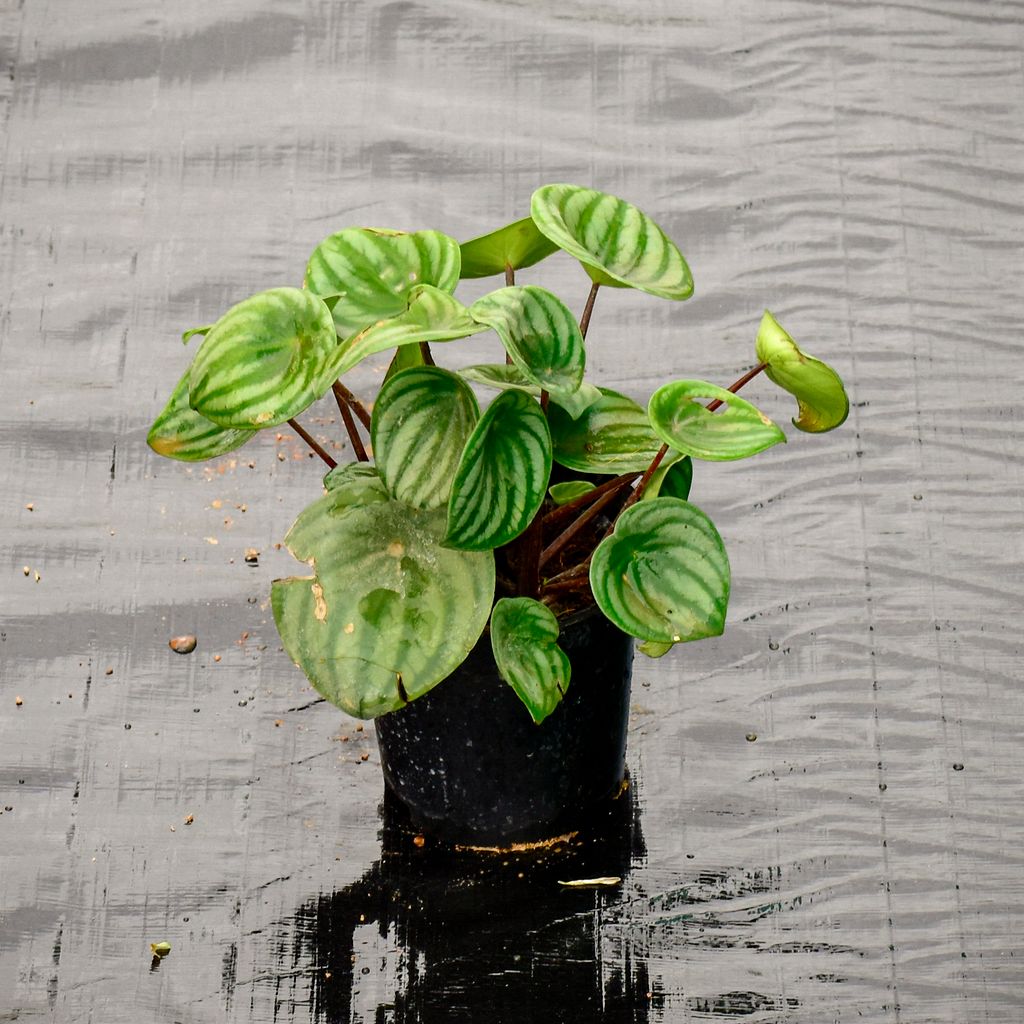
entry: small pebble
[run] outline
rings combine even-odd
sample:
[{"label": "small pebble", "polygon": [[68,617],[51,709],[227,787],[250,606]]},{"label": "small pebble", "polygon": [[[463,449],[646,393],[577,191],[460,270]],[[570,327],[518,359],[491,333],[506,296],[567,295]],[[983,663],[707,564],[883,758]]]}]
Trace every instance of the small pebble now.
[{"label": "small pebble", "polygon": [[954,771],[963,771],[965,766],[961,763],[954,763],[952,766]]},{"label": "small pebble", "polygon": [[779,648],[779,644],[774,641],[770,641],[768,645],[770,651],[777,651]]},{"label": "small pebble", "polygon": [[32,503],[28,503],[25,505],[25,509],[29,511],[34,511],[34,504]]},{"label": "small pebble", "polygon": [[23,566],[23,575],[27,577],[31,574],[31,568],[28,566]]},{"label": "small pebble", "polygon": [[880,783],[878,786],[879,791],[883,792],[887,790],[887,784],[885,783]]},{"label": "small pebble", "polygon": [[259,549],[251,548],[247,548],[244,557],[246,563],[250,565],[258,565],[258,561],[260,553]]},{"label": "small pebble", "polygon": [[913,500],[917,501],[921,501],[923,499],[923,495],[916,492],[913,496]]},{"label": "small pebble", "polygon": [[113,667],[107,667],[105,670],[105,676],[109,676],[113,675],[114,670]]},{"label": "small pebble", "polygon": [[197,643],[197,639],[195,635],[184,635],[171,638],[169,641],[169,647],[175,652],[183,655],[188,654],[195,650]]},{"label": "small pebble", "polygon": [[184,818],[184,824],[188,826],[192,825],[194,821],[194,817],[191,813]]},{"label": "small pebble", "polygon": [[216,653],[213,657],[213,661],[219,663],[221,660],[221,655]]},{"label": "small pebble", "polygon": [[756,733],[752,732],[746,734],[745,739],[749,742],[755,742],[758,737]]},{"label": "small pebble", "polygon": [[24,702],[23,703],[23,699],[20,695],[15,697],[15,702],[16,706],[22,706]]},{"label": "small pebble", "polygon": [[425,838],[422,834],[414,836],[412,841],[414,846],[421,848],[425,845]]},{"label": "small pebble", "polygon": [[360,761],[365,762],[369,760],[369,754],[364,752],[360,756]]},{"label": "small pebble", "polygon": [[41,576],[40,574],[37,570],[34,574],[34,581],[38,584],[41,580]]}]

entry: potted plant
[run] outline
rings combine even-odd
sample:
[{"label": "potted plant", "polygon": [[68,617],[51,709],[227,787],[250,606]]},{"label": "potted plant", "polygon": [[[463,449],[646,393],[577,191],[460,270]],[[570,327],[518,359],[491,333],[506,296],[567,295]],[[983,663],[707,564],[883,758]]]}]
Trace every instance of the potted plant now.
[{"label": "potted plant", "polygon": [[[322,695],[355,717],[376,718],[385,778],[419,825],[454,838],[496,841],[544,834],[621,784],[633,638],[647,656],[660,657],[676,644],[720,634],[724,627],[731,579],[724,544],[707,514],[688,500],[693,462],[747,458],[786,440],[781,428],[736,391],[761,373],[797,398],[796,428],[811,432],[829,431],[845,421],[849,401],[833,369],[803,352],[769,312],[756,331],[756,365],[728,389],[697,379],[674,379],[656,389],[647,406],[585,380],[587,329],[599,289],[629,287],[678,302],[693,294],[692,276],[679,250],[646,213],[614,196],[564,183],[536,190],[528,217],[461,245],[441,232],[346,228],[324,239],[308,260],[302,288],[278,287],[244,299],[210,326],[188,331],[204,340],[148,435],[159,454],[188,461],[213,458],[240,446],[263,430],[288,422],[326,462],[325,492],[303,511],[285,538],[288,548],[310,571],[272,584],[272,607],[285,649]],[[558,297],[535,284],[516,285],[515,274],[561,249],[579,261],[593,285],[579,321]],[[295,420],[304,409],[333,390],[354,457],[340,466]],[[487,331],[497,335],[496,362],[451,371],[434,363],[436,346]],[[341,378],[366,357],[394,352],[373,406],[356,398]],[[468,306],[453,297],[459,279],[496,275],[505,283]],[[482,410],[477,392],[494,395]]]}]

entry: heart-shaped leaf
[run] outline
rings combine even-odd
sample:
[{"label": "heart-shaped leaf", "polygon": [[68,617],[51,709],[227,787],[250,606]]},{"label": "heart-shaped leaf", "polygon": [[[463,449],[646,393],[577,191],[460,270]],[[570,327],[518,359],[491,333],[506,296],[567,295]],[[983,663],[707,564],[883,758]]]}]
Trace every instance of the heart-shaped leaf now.
[{"label": "heart-shaped leaf", "polygon": [[[662,442],[655,433],[645,412],[636,402],[612,390],[601,388],[601,399],[591,405],[575,420],[558,408],[549,407],[548,415],[554,448],[554,458],[559,464],[576,471],[615,475],[646,469],[662,446]],[[670,451],[666,457],[669,466],[681,457],[681,453]]]},{"label": "heart-shaped leaf", "polygon": [[192,363],[189,379],[190,404],[199,414],[223,427],[254,429],[276,425],[294,417],[325,392],[333,380],[328,363],[338,343],[330,312],[319,297],[296,288],[279,288],[259,293],[240,302],[221,317],[207,334]]},{"label": "heart-shaped leaf", "polygon": [[320,244],[310,257],[306,271],[306,284],[309,290],[328,301],[340,336],[345,338],[373,323],[402,314],[409,304],[409,291],[419,285],[432,285],[446,292],[453,291],[459,279],[460,257],[458,242],[437,231],[404,232],[381,229],[350,228],[331,235]]},{"label": "heart-shaped leaf", "polygon": [[641,500],[651,500],[659,496],[675,497],[684,500],[688,499],[692,483],[693,469],[693,463],[690,456],[686,456],[667,467],[660,465],[648,482],[644,490]]},{"label": "heart-shaped leaf", "polygon": [[468,312],[478,322],[495,330],[513,362],[530,382],[559,396],[575,393],[583,381],[585,358],[583,338],[574,315],[555,295],[537,286],[513,286],[491,292],[472,304]]},{"label": "heart-shaped leaf", "polygon": [[332,380],[347,372],[367,356],[384,350],[423,342],[448,341],[482,332],[487,328],[470,317],[466,307],[446,292],[429,285],[420,285],[407,292],[408,306],[399,314],[371,325],[343,340],[337,347],[331,361]]},{"label": "heart-shaped leaf", "polygon": [[461,277],[465,279],[485,277],[505,272],[508,267],[513,270],[532,266],[559,248],[542,234],[530,216],[488,234],[461,244]]},{"label": "heart-shaped leaf", "polygon": [[689,267],[679,250],[653,220],[636,207],[612,195],[568,184],[545,185],[533,193],[530,212],[540,231],[561,248],[582,262],[594,281],[636,288],[663,298],[682,300],[692,296],[693,282]]},{"label": "heart-shaped leaf", "polygon": [[416,508],[429,509],[446,505],[462,451],[479,418],[478,403],[469,387],[456,375],[438,367],[425,366],[400,372],[383,385],[372,413],[371,436],[375,460],[381,477],[393,497]]},{"label": "heart-shaped leaf", "polygon": [[555,504],[560,506],[568,503],[595,489],[595,485],[589,481],[577,480],[570,480],[551,485],[548,492]]},{"label": "heart-shaped leaf", "polygon": [[448,508],[448,532],[444,543],[465,550],[489,550],[506,544],[525,530],[542,505],[551,470],[551,441],[546,418],[536,401],[519,391],[507,391],[498,396],[484,413],[464,449],[451,491]]},{"label": "heart-shaped leaf", "polygon": [[[787,439],[781,429],[752,404],[723,388],[703,381],[681,380],[664,385],[652,395],[648,408],[650,423],[663,442],[696,458],[714,461],[728,461],[750,456]],[[709,411],[703,400],[719,401],[725,404],[717,411]]]},{"label": "heart-shaped leaf", "polygon": [[[478,364],[458,371],[459,375],[466,379],[482,385],[500,390],[521,390],[536,397],[540,395],[541,389],[530,381],[517,366],[508,364]],[[575,392],[569,393],[550,393],[550,400],[570,415],[571,419],[576,419],[588,408],[601,398],[600,389],[584,381]]]},{"label": "heart-shaped leaf", "polygon": [[160,455],[184,461],[199,461],[213,458],[235,449],[246,443],[257,432],[253,430],[226,429],[218,426],[197,413],[188,405],[188,390],[189,372],[186,371],[163,409],[154,422],[147,436],[148,445]]},{"label": "heart-shaped leaf", "polygon": [[840,426],[848,417],[849,403],[841,378],[829,365],[801,351],[789,334],[784,330],[771,313],[765,312],[758,331],[756,349],[758,360],[767,364],[766,375],[779,386],[796,397],[798,404],[798,416],[791,421],[798,429],[808,432],[825,432]]},{"label": "heart-shaped leaf", "polygon": [[590,566],[590,583],[596,602],[608,618],[626,632],[637,638],[659,644],[683,642],[721,634],[724,628],[730,585],[729,563],[721,538],[709,518],[695,506],[677,498],[661,497],[648,502],[640,501],[620,515],[613,533],[598,545]]},{"label": "heart-shaped leaf", "polygon": [[447,677],[466,657],[485,628],[493,600],[495,573],[492,553],[458,551],[440,546],[445,526],[444,510],[420,511],[393,500],[354,506],[343,491],[332,491],[303,511],[285,541],[293,554],[313,567],[313,576],[274,581],[272,592],[273,613],[286,650],[323,696],[353,716],[373,717],[402,707]]},{"label": "heart-shaped leaf", "polygon": [[555,709],[567,690],[570,681],[571,667],[568,657],[558,646],[559,626],[555,615],[541,602],[528,598],[502,598],[496,603],[491,616],[491,641],[496,664],[502,677],[513,689],[529,711],[535,723],[540,724]]}]

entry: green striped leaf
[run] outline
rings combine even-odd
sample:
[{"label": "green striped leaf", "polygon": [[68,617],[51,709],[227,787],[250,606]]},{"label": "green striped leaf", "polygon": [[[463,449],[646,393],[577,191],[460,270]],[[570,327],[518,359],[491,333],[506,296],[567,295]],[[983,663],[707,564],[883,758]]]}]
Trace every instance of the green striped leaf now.
[{"label": "green striped leaf", "polygon": [[461,244],[461,279],[479,278],[504,273],[508,267],[513,270],[532,266],[559,248],[542,234],[530,216],[488,234]]},{"label": "green striped leaf", "polygon": [[327,390],[333,379],[328,362],[338,344],[330,312],[320,299],[298,288],[279,288],[259,293],[240,302],[221,317],[207,334],[192,363],[189,380],[190,404],[198,413],[220,426],[242,429],[255,429],[279,424],[298,414]]},{"label": "green striped leaf", "polygon": [[571,311],[554,294],[535,286],[512,286],[492,292],[473,303],[468,312],[476,321],[495,330],[514,364],[530,382],[554,394],[561,396],[575,393],[583,381],[585,365],[584,342],[577,322]]},{"label": "green striped leaf", "polygon": [[[612,390],[602,388],[600,399],[585,410],[575,421],[560,409],[549,406],[548,416],[554,447],[554,460],[565,467],[578,471],[614,475],[646,469],[660,449],[662,443],[653,430],[645,412],[636,402]],[[682,457],[678,452],[669,452],[666,459],[670,465]]]},{"label": "green striped leaf", "polygon": [[767,364],[766,375],[779,386],[796,397],[798,404],[798,416],[791,421],[798,429],[808,432],[825,432],[840,426],[848,417],[849,403],[841,378],[829,365],[801,351],[789,334],[784,330],[771,313],[765,312],[758,331],[756,349],[758,360]]},{"label": "green striped leaf", "polygon": [[[540,395],[541,389],[529,381],[517,366],[506,364],[480,364],[457,371],[464,378],[488,387],[500,390],[520,390],[536,397]],[[576,419],[588,408],[601,398],[600,389],[584,381],[575,392],[569,393],[550,394],[551,401],[569,414],[571,418]]]},{"label": "green striped leaf", "polygon": [[687,455],[678,461],[668,466],[660,465],[648,482],[644,490],[641,500],[651,500],[659,496],[665,496],[679,498],[684,500],[688,499],[692,483],[693,465],[691,457]]},{"label": "green striped leaf", "polygon": [[469,387],[454,374],[441,368],[425,366],[400,372],[383,385],[372,413],[371,440],[378,471],[389,491],[395,498],[416,508],[431,509],[446,505],[461,454],[479,418],[478,403]]},{"label": "green striped leaf", "polygon": [[542,504],[551,471],[551,441],[545,416],[537,403],[520,391],[508,391],[501,394],[485,411],[464,449],[451,491],[448,508],[448,532],[444,542],[452,547],[467,550],[489,550],[506,544],[526,529]]},{"label": "green striped leaf", "polygon": [[607,617],[627,633],[658,645],[690,641],[723,633],[730,586],[729,562],[720,536],[708,517],[691,503],[675,498],[661,497],[648,502],[639,502],[621,514],[612,534],[599,544],[591,561],[590,582],[596,602]]},{"label": "green striped leaf", "polygon": [[246,443],[257,431],[250,430],[226,429],[218,426],[197,413],[188,405],[188,391],[189,371],[185,372],[166,405],[154,422],[147,436],[147,442],[154,451],[163,456],[189,462],[210,459],[235,449]]},{"label": "green striped leaf", "polygon": [[419,285],[428,284],[447,292],[453,291],[459,279],[460,255],[458,242],[440,232],[426,231],[410,233],[382,229],[350,228],[331,235],[316,248],[308,261],[305,281],[310,291],[329,302],[339,337],[347,337],[378,321],[396,316],[404,312],[409,302],[409,291]]},{"label": "green striped leaf", "polygon": [[[752,404],[725,389],[703,381],[683,380],[664,385],[651,396],[648,409],[651,425],[664,443],[697,458],[714,461],[728,461],[750,456],[786,440],[783,431]],[[718,411],[710,412],[703,400],[726,402]]]},{"label": "green striped leaf", "polygon": [[440,546],[445,526],[444,510],[418,511],[396,501],[376,502],[368,507],[352,504],[343,493],[331,492],[305,509],[285,540],[293,555],[312,566],[312,576],[274,581],[272,592],[273,613],[287,653],[306,674],[320,694],[351,715],[367,718],[393,711],[430,690],[463,662],[486,626],[494,595],[495,570],[492,553],[457,551]]},{"label": "green striped leaf", "polygon": [[555,504],[560,506],[568,503],[595,489],[595,485],[589,481],[579,480],[570,480],[555,484],[548,488],[548,492]]},{"label": "green striped leaf", "polygon": [[682,300],[692,296],[693,282],[688,265],[679,250],[654,221],[636,207],[612,195],[568,184],[545,185],[533,193],[531,204],[532,216],[540,231],[553,242],[579,260],[596,282],[635,288],[667,299]]},{"label": "green striped leaf", "polygon": [[556,617],[544,604],[529,598],[502,598],[496,604],[491,615],[491,640],[495,661],[501,676],[513,689],[529,711],[535,723],[540,724],[555,709],[567,690],[570,681],[571,667],[568,657],[558,646],[559,627]]},{"label": "green striped leaf", "polygon": [[333,379],[347,372],[369,355],[388,349],[424,342],[453,340],[481,332],[487,328],[471,318],[466,307],[447,293],[429,285],[419,285],[408,291],[408,306],[399,314],[388,319],[379,321],[342,341],[337,347],[331,362]]}]

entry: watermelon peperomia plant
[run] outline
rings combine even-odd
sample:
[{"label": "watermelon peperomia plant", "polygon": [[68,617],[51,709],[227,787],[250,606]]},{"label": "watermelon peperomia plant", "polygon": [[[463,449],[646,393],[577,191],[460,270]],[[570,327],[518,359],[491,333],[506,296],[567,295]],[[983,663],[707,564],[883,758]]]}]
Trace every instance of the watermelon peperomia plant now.
[{"label": "watermelon peperomia plant", "polygon": [[[612,195],[563,183],[535,191],[529,217],[461,245],[443,233],[348,228],[325,238],[308,261],[303,288],[279,287],[244,299],[212,325],[185,333],[205,335],[197,354],[149,433],[149,444],[161,455],[188,461],[212,458],[237,448],[263,429],[288,422],[329,466],[323,494],[301,513],[285,541],[312,574],[274,581],[271,606],[286,650],[325,697],[354,716],[373,717],[398,709],[444,680],[465,658],[489,625],[496,665],[538,723],[551,713],[569,685],[569,662],[558,646],[559,619],[593,604],[655,658],[679,643],[722,633],[730,587],[729,564],[721,538],[707,515],[688,501],[693,459],[717,461],[746,458],[785,440],[782,429],[735,392],[762,371],[799,402],[795,426],[810,433],[831,430],[845,421],[849,405],[841,380],[829,366],[803,352],[769,312],[755,336],[757,365],[728,389],[693,379],[671,381],[653,393],[646,410],[628,397],[585,381],[585,339],[595,297],[602,286],[636,288],[667,299],[684,300],[694,291],[690,271],[678,248],[646,214]],[[514,283],[515,271],[536,264],[560,248],[580,262],[593,283],[580,321],[551,291]],[[333,390],[356,460],[339,466],[294,418]],[[502,343],[504,361],[451,371],[435,364],[430,346],[491,330]],[[394,350],[371,414],[339,378],[368,356]],[[460,279],[504,275],[505,285],[467,306],[452,296]],[[499,393],[482,412],[472,385]]]}]

